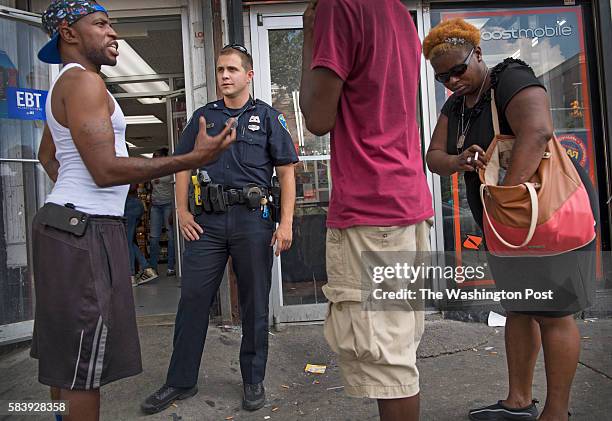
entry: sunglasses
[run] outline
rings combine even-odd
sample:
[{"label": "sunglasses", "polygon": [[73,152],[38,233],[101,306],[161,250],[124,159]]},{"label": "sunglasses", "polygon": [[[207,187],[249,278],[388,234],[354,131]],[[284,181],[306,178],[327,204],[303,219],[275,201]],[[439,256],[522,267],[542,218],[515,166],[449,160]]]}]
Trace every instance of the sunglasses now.
[{"label": "sunglasses", "polygon": [[474,51],[474,49],[472,49],[466,58],[463,63],[453,66],[448,72],[440,73],[435,74],[435,79],[439,82],[444,84],[448,82],[453,76],[458,77],[464,74],[466,71],[471,58]]},{"label": "sunglasses", "polygon": [[249,56],[250,56],[250,54],[246,48],[240,44],[229,44],[224,47],[223,46],[223,50],[230,49],[230,48],[238,51]]}]

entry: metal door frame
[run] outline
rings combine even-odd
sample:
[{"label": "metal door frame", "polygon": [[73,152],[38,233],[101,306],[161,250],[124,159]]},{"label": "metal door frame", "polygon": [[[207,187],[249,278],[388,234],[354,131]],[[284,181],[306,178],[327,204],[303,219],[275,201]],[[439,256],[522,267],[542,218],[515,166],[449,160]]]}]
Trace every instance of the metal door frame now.
[{"label": "metal door frame", "polygon": [[[23,321],[0,326],[0,328],[4,333],[0,341],[0,346],[32,339],[33,319]],[[5,6],[0,6],[0,17],[33,26],[41,29],[41,15],[17,9],[10,8]],[[44,185],[46,174],[42,168],[38,159],[6,158],[0,158],[0,162],[5,163],[10,163],[33,164],[36,166],[35,175],[37,185]],[[28,267],[32,262],[31,234],[26,227],[26,244]],[[59,65],[50,65],[49,70],[49,87],[59,72]],[[46,198],[42,190],[37,188],[36,197],[36,206],[41,205]],[[35,305],[35,297],[33,297],[33,305]]]}]

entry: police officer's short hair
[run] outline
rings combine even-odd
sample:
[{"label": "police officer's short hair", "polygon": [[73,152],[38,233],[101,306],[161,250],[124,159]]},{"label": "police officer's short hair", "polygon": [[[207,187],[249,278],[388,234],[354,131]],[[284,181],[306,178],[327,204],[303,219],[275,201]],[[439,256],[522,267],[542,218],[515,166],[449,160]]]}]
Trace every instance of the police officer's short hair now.
[{"label": "police officer's short hair", "polygon": [[219,56],[227,55],[232,54],[236,54],[240,57],[242,62],[243,68],[247,71],[253,70],[253,61],[252,57],[248,51],[245,47],[239,44],[229,44],[224,47],[220,52]]}]

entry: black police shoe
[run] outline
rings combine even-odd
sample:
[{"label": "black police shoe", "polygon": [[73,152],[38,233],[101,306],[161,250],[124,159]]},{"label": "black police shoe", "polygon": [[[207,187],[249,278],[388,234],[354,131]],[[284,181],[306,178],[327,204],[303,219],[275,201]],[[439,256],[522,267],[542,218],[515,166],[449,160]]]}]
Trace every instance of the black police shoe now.
[{"label": "black police shoe", "polygon": [[263,383],[254,384],[250,384],[244,383],[244,396],[242,405],[244,409],[250,411],[254,411],[259,409],[263,407],[265,403],[265,392],[264,388]]},{"label": "black police shoe", "polygon": [[155,414],[167,408],[176,400],[182,400],[194,396],[198,391],[197,386],[190,388],[177,388],[165,385],[145,399],[145,402],[141,404],[142,411],[147,414]]},{"label": "black police shoe", "polygon": [[469,419],[474,421],[497,420],[501,421],[510,420],[533,421],[537,420],[538,415],[538,411],[536,407],[537,400],[533,400],[531,404],[523,408],[510,408],[506,406],[500,401],[496,404],[485,407],[474,409],[469,411]]}]

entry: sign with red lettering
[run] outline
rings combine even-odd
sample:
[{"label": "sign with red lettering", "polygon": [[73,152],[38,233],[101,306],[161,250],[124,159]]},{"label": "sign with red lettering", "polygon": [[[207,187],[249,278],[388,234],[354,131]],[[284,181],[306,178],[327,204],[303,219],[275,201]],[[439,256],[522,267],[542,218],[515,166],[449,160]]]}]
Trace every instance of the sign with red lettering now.
[{"label": "sign with red lettering", "polygon": [[577,162],[579,163],[581,167],[587,169],[587,153],[585,144],[584,140],[574,134],[570,133],[560,135],[556,137],[566,150],[567,154]]}]

